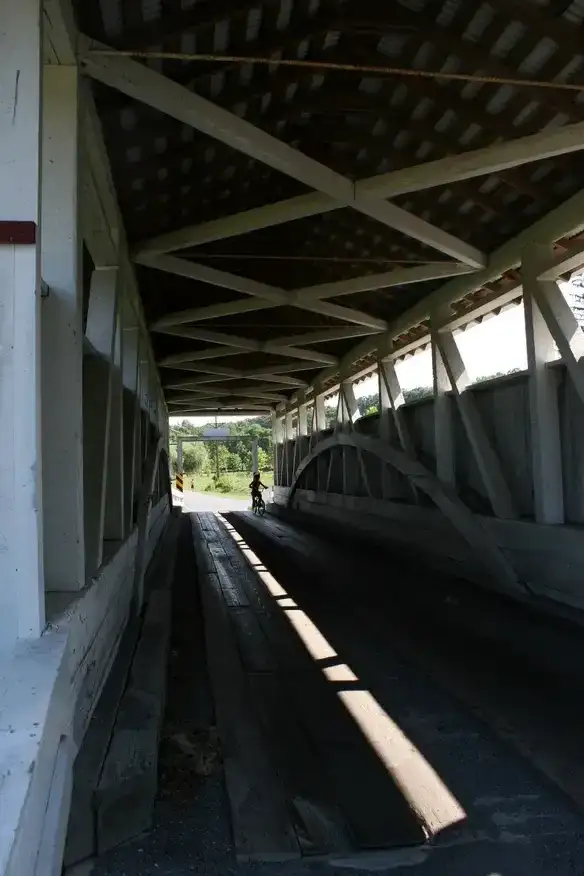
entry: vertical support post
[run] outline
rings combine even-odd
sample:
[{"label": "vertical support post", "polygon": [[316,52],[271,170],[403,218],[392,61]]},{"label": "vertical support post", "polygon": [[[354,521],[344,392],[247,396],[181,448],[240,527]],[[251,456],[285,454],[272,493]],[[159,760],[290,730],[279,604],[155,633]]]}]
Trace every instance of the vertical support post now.
[{"label": "vertical support post", "polygon": [[[417,459],[416,450],[402,408],[405,403],[405,399],[393,361],[389,359],[379,359],[378,364],[380,411],[380,437],[384,440],[389,441],[390,435],[390,415],[393,419],[399,442],[403,451],[412,459]],[[388,475],[387,466],[384,466],[382,481],[384,499],[388,492]],[[413,498],[416,502],[420,501],[419,491],[410,483]]]},{"label": "vertical support post", "polygon": [[39,0],[2,4],[0,51],[0,442],[0,649],[9,648],[16,639],[38,636],[44,625],[43,528],[42,507],[40,353],[40,264],[39,215],[41,164],[40,150],[41,112],[41,10]]},{"label": "vertical support post", "polygon": [[42,276],[50,292],[42,305],[42,355],[43,507],[45,584],[47,590],[73,591],[85,586],[84,493],[83,484],[83,350],[81,248],[78,201],[79,173],[79,74],[76,66],[51,66],[44,68],[43,103],[42,227]]},{"label": "vertical support post", "polygon": [[495,515],[501,518],[510,519],[516,518],[517,514],[512,497],[504,476],[499,459],[484,429],[474,398],[468,388],[470,383],[465,366],[452,333],[448,331],[438,331],[434,338],[449,379],[467,437],[470,444],[488,497]]},{"label": "vertical support post", "polygon": [[113,360],[111,364],[111,385],[110,418],[105,517],[104,526],[104,537],[107,542],[118,542],[124,539],[124,466],[123,443],[123,336],[121,288],[118,294],[119,298],[117,312]]},{"label": "vertical support post", "polygon": [[388,360],[378,359],[378,381],[379,403],[379,436],[381,440],[388,442],[391,436],[390,425],[390,420],[392,408],[392,401],[390,397],[388,379],[385,370],[386,364],[390,364]]},{"label": "vertical support post", "polygon": [[[326,427],[325,394],[316,394],[314,398],[313,425],[313,435],[311,435],[311,450],[321,439],[322,434]],[[323,460],[319,457],[316,461],[316,489],[319,493],[322,486],[323,476],[322,478]]]},{"label": "vertical support post", "polygon": [[133,513],[134,497],[136,486],[136,460],[137,444],[136,440],[139,416],[139,377],[138,370],[140,335],[138,326],[129,326],[124,329],[123,368],[124,401],[123,405],[124,459],[124,510],[126,532],[130,532],[134,524]]},{"label": "vertical support post", "polygon": [[285,469],[286,459],[285,436],[285,423],[284,418],[279,418],[278,421],[280,439],[278,459],[279,461],[279,478],[278,482],[280,486],[285,486]]},{"label": "vertical support post", "polygon": [[117,296],[118,274],[117,268],[96,269],[92,275],[86,335],[97,355],[85,356],[84,367],[84,434],[85,438],[84,469],[86,564],[88,576],[94,574],[102,563],[106,499],[112,388],[112,364],[114,356],[117,316]]},{"label": "vertical support post", "polygon": [[279,459],[280,427],[278,417],[276,411],[272,409],[271,418],[272,448],[273,464],[273,474],[274,486],[279,486]]},{"label": "vertical support post", "polygon": [[185,474],[184,473],[183,468],[183,442],[180,436],[177,440],[177,473],[181,475]]},{"label": "vertical support post", "polygon": [[434,398],[434,427],[436,470],[436,475],[442,482],[455,487],[456,483],[456,475],[454,433],[451,402],[451,397],[447,394],[450,389],[450,383],[446,369],[439,350],[435,342],[435,334],[438,329],[438,321],[434,316],[431,321],[432,335],[432,359]]},{"label": "vertical support post", "polygon": [[293,472],[293,456],[291,452],[291,443],[294,439],[293,418],[293,412],[287,412],[285,416],[285,449],[286,457],[286,486],[290,486],[292,482]]},{"label": "vertical support post", "polygon": [[325,394],[320,394],[315,396],[314,402],[315,418],[315,430],[318,436],[326,429]]},{"label": "vertical support post", "polygon": [[253,437],[252,444],[252,448],[251,452],[252,458],[252,469],[255,474],[259,469],[259,463],[258,459],[259,455],[258,450],[258,439]]},{"label": "vertical support post", "polygon": [[305,399],[305,394],[301,393],[299,397],[299,405],[297,411],[297,425],[294,452],[293,476],[306,451],[306,440],[308,433],[307,406]]},{"label": "vertical support post", "polygon": [[138,348],[137,383],[134,412],[134,446],[133,457],[134,461],[133,470],[132,513],[132,526],[136,526],[137,520],[138,496],[141,487],[143,458],[142,453],[143,442],[142,433],[142,382],[140,361],[142,341],[139,337]]},{"label": "vertical support post", "polygon": [[304,402],[299,405],[298,412],[298,431],[299,437],[304,438],[308,435],[307,404]]},{"label": "vertical support post", "polygon": [[524,251],[522,261],[522,272],[529,384],[529,394],[534,490],[534,514],[537,522],[548,524],[560,524],[564,522],[563,478],[556,375],[546,367],[554,353],[553,340],[537,303],[539,279],[542,264],[550,259],[551,249],[540,245],[533,245]]},{"label": "vertical support post", "polygon": [[[339,389],[339,411],[340,429],[349,431],[353,431],[353,423],[358,414],[358,407],[355,397],[352,380],[342,380]],[[362,462],[358,453],[354,454],[350,452],[349,448],[341,447],[343,495],[354,495],[356,491],[357,472],[352,466],[354,457],[363,474]]]}]

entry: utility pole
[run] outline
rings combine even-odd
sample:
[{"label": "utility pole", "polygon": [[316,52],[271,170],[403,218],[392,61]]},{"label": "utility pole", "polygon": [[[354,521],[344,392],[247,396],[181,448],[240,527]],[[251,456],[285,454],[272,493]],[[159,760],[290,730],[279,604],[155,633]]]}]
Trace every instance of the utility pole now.
[{"label": "utility pole", "polygon": [[[218,454],[219,444],[217,440],[215,443],[215,459],[216,477],[217,481],[219,478],[219,458]],[[216,413],[215,418],[215,428],[218,429],[218,417]]]}]

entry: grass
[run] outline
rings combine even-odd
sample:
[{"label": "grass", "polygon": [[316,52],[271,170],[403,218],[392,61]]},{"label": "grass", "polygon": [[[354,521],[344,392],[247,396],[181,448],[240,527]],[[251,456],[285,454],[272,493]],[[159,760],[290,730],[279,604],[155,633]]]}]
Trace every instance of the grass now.
[{"label": "grass", "polygon": [[[184,480],[184,484],[185,490],[191,490],[191,482],[194,482],[194,491],[199,492],[207,492],[225,497],[240,498],[248,498],[250,495],[249,487],[252,477],[250,473],[242,472],[230,472],[226,473],[222,473],[221,477],[227,480],[231,483],[232,489],[226,492],[213,490],[213,474],[209,473],[194,475],[185,475]],[[273,485],[273,472],[267,472],[262,475],[262,482],[267,488]]]}]

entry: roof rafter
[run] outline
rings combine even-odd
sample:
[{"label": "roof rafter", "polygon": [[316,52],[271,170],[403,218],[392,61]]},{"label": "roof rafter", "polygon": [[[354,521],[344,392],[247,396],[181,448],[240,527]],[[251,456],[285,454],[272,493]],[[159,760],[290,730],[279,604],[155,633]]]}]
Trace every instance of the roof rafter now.
[{"label": "roof rafter", "polygon": [[357,193],[352,181],[297,151],[246,121],[180,86],[150,69],[125,57],[107,56],[96,52],[105,50],[87,40],[81,51],[82,61],[87,72],[93,77],[196,128],[230,146],[253,157],[333,199],[337,206],[348,206],[391,227],[398,228],[401,232],[474,267],[484,265],[484,255],[475,248],[393,204]]},{"label": "roof rafter", "polygon": [[[413,166],[409,169],[378,175],[358,182],[355,186],[356,191],[361,191],[370,197],[390,197],[489,174],[508,168],[584,149],[584,123],[578,123],[558,129],[546,130],[541,133]],[[327,194],[314,192],[204,223],[159,236],[138,246],[137,255],[161,253],[193,246],[324,213],[338,208],[338,202]]]},{"label": "roof rafter", "polygon": [[[488,266],[484,270],[465,277],[457,278],[443,285],[429,296],[408,309],[395,320],[385,338],[366,339],[346,353],[341,360],[340,369],[347,374],[355,363],[377,350],[381,350],[383,354],[392,349],[394,340],[408,330],[426,320],[432,312],[439,312],[515,268],[520,264],[523,251],[534,240],[551,243],[581,232],[584,228],[584,188],[566,201],[503,245],[491,255]],[[319,386],[340,371],[338,367],[322,370],[312,385]],[[510,285],[505,292],[506,297],[512,297],[521,284],[520,279]],[[557,269],[557,257],[550,258],[550,267],[542,269],[542,275]],[[429,332],[425,331],[418,343],[423,343]]]},{"label": "roof rafter", "polygon": [[140,264],[221,287],[230,289],[252,297],[252,302],[243,301],[225,302],[200,308],[189,309],[169,314],[156,321],[151,327],[155,331],[166,331],[174,326],[201,321],[227,315],[277,306],[290,306],[349,322],[366,327],[372,331],[382,331],[387,328],[387,322],[364,312],[322,301],[324,298],[348,295],[363,291],[389,287],[467,273],[471,268],[455,263],[422,265],[411,268],[404,268],[344,281],[303,288],[291,292],[207,266],[170,256],[144,257],[137,259]]},{"label": "roof rafter", "polygon": [[[219,332],[212,332],[197,328],[185,328],[180,330],[166,329],[166,333],[198,340],[206,341],[217,345],[218,355],[228,355],[232,353],[231,347],[238,351],[261,352],[329,364],[334,364],[338,363],[338,358],[323,352],[286,345],[281,345],[276,342],[268,341],[259,341]],[[186,351],[165,358],[158,364],[168,367],[172,367],[178,363],[194,361],[208,351]],[[229,349],[229,353],[222,352]]]}]

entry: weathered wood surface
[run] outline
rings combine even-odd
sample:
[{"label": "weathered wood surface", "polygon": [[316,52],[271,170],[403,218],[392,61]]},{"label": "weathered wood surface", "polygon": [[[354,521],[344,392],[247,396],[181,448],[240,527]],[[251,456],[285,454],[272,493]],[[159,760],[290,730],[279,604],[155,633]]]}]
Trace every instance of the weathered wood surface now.
[{"label": "weathered wood surface", "polygon": [[[424,827],[339,698],[337,688],[329,682],[293,628],[285,612],[295,608],[271,593],[261,577],[266,571],[260,559],[248,561],[221,521],[213,515],[201,514],[194,519],[195,546],[202,591],[211,676],[215,692],[219,728],[227,746],[226,771],[238,858],[273,859],[278,848],[287,853],[291,829],[298,854],[328,856],[366,848],[393,847],[425,841]],[[254,800],[266,804],[264,813],[256,806],[247,811],[243,801],[255,786]],[[270,521],[275,537],[289,539],[289,531]],[[308,558],[318,547],[308,541],[304,546]],[[277,814],[286,812],[288,831]]]}]

